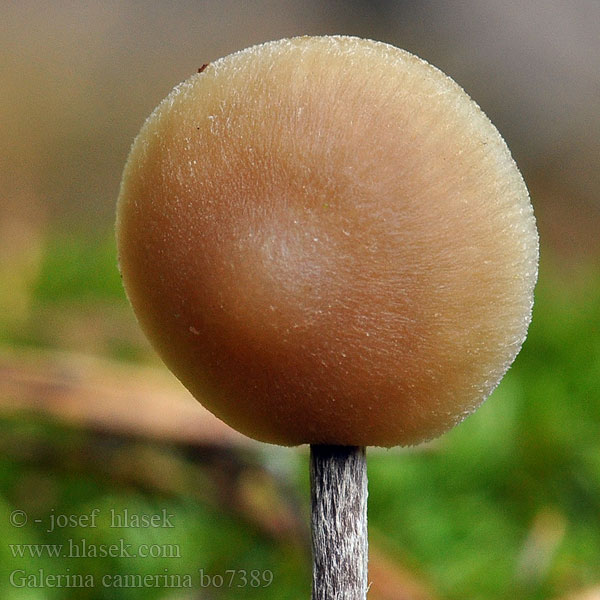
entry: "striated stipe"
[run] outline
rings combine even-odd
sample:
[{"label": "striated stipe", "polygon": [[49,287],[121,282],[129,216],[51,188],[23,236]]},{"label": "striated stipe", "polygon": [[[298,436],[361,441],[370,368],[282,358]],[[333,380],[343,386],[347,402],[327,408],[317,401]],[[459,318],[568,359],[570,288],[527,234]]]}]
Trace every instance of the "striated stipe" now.
[{"label": "striated stipe", "polygon": [[368,545],[367,524],[367,468],[365,447],[311,446],[310,463],[311,498],[311,529],[313,560],[312,600],[362,600],[366,598],[368,585],[367,572]]}]

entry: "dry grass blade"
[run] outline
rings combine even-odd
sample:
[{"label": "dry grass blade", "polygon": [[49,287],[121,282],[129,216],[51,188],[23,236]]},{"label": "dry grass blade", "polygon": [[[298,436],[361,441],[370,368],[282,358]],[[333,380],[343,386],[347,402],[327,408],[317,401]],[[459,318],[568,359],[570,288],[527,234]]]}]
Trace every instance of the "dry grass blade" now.
[{"label": "dry grass blade", "polygon": [[127,366],[95,358],[52,352],[20,352],[4,349],[0,351],[0,412],[30,411],[83,427],[183,444],[226,446],[252,446],[254,442],[231,429],[196,402],[172,377],[156,369]]}]

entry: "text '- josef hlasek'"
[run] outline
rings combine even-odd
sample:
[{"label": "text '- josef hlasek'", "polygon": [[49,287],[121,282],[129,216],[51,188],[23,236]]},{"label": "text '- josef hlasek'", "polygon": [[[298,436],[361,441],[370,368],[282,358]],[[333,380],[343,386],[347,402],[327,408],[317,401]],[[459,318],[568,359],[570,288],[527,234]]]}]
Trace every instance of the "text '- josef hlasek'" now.
[{"label": "text '- josef hlasek'", "polygon": [[[125,508],[120,510],[110,509],[106,514],[102,514],[100,508],[95,508],[88,513],[78,514],[56,514],[53,509],[45,520],[40,518],[34,519],[35,523],[42,524],[47,527],[46,532],[51,533],[59,529],[72,528],[96,528],[100,518],[108,518],[108,523],[102,523],[112,528],[126,529],[151,528],[174,528],[174,515],[163,509],[158,513],[142,513],[132,512]],[[26,525],[29,519],[27,514],[21,510],[14,510],[10,516],[10,523],[15,527],[22,527]]]}]

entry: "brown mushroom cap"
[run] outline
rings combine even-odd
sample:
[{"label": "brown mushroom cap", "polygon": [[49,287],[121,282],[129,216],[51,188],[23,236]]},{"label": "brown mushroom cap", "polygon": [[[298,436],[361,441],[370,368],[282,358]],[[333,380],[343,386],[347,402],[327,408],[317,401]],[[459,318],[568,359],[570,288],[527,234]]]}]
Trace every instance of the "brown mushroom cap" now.
[{"label": "brown mushroom cap", "polygon": [[501,136],[475,103],[446,75],[413,55],[383,43],[339,36],[294,38],[259,45],[218,60],[174,89],[147,120],[132,147],[123,177],[118,205],[117,238],[124,285],[142,327],[167,365],[201,403],[234,428],[256,439],[286,445],[314,443],[391,446],[413,444],[439,435],[463,419],[492,392],[518,353],[529,325],[537,270],[538,237],[526,187]]}]

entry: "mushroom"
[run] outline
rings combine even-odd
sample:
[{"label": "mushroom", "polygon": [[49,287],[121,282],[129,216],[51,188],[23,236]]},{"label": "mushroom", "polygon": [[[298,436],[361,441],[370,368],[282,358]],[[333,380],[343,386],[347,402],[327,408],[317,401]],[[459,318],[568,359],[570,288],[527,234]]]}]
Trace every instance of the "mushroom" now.
[{"label": "mushroom", "polygon": [[[123,175],[118,205],[117,234],[120,266],[126,290],[140,325],[166,364],[200,402],[222,420],[252,438],[281,445],[312,444],[313,492],[326,478],[328,468],[349,477],[343,466],[364,459],[364,446],[412,445],[437,437],[465,418],[492,392],[520,350],[530,321],[538,257],[538,237],[527,189],[503,139],[484,113],[455,82],[425,61],[385,43],[342,36],[288,38],[255,46],[210,63],[177,87],[151,114],[134,142]],[[366,474],[355,464],[357,499],[366,498]],[[364,598],[367,563],[354,585]],[[354,563],[357,551],[351,542],[345,556]],[[314,597],[321,592],[330,573],[323,576]]]}]

